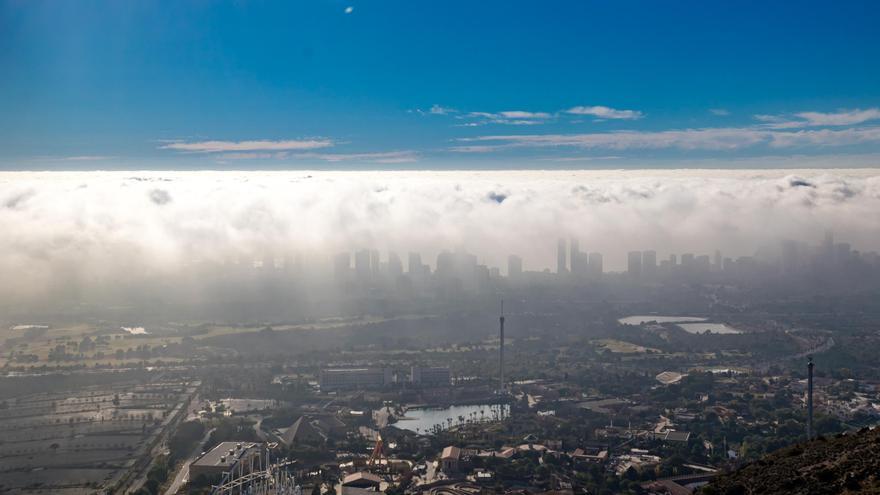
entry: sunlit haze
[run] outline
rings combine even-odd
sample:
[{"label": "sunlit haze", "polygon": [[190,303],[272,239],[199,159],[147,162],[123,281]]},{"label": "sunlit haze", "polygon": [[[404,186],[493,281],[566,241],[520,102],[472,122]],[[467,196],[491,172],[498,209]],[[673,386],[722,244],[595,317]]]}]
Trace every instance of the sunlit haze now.
[{"label": "sunlit haze", "polygon": [[542,1],[268,0],[0,0],[0,495],[747,495],[878,494],[880,482],[880,2],[860,0],[781,2],[581,0]]}]

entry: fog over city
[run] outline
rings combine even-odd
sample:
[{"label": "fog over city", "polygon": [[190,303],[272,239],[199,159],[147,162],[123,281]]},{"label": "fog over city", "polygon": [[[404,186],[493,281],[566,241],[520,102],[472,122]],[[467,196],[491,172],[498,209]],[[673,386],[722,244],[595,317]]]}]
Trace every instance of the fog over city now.
[{"label": "fog over city", "polygon": [[711,253],[720,248],[726,256],[743,256],[786,239],[817,243],[828,229],[860,250],[880,248],[880,172],[870,169],[825,171],[803,170],[514,171],[374,172],[25,172],[0,174],[0,232],[0,278],[16,282],[3,286],[5,296],[38,296],[61,284],[73,284],[85,290],[92,281],[104,284],[157,272],[172,278],[181,265],[199,261],[251,263],[302,256],[311,265],[327,264],[336,252],[375,249],[400,253],[420,252],[425,263],[433,266],[439,251],[463,249],[477,256],[481,263],[504,268],[508,254],[518,254],[528,270],[555,269],[555,238],[577,237],[585,249],[605,254],[605,271],[618,271],[626,268],[626,250],[654,249],[660,254],[686,252]]},{"label": "fog over city", "polygon": [[880,493],[880,36],[880,2],[864,0],[789,2],[464,1],[416,2],[399,0],[223,1],[0,0],[0,495],[783,495]]}]

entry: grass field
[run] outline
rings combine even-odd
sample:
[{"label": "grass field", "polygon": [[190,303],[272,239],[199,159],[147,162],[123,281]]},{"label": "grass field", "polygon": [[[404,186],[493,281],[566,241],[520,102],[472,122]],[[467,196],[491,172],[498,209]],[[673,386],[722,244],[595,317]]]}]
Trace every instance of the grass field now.
[{"label": "grass field", "polygon": [[[196,341],[224,335],[253,333],[263,330],[266,325],[236,325],[210,324],[202,322],[189,322],[170,325],[157,330],[147,328],[147,334],[133,335],[116,325],[107,323],[97,324],[78,323],[52,326],[48,329],[30,332],[26,329],[13,329],[11,324],[0,330],[0,342],[6,342],[0,353],[0,366],[10,365],[83,365],[92,366],[99,365],[135,363],[143,361],[141,357],[117,357],[117,351],[133,350],[144,346],[153,348],[180,343],[188,334]],[[310,331],[372,324],[390,320],[382,317],[365,317],[361,318],[329,318],[314,322],[298,324],[272,325],[273,331]],[[69,354],[79,355],[78,345],[86,336],[96,341],[95,349],[83,352],[83,358],[74,360],[49,360],[50,355],[60,344]],[[17,360],[9,361],[12,354],[22,356],[36,356],[36,361]],[[424,316],[402,316],[392,319],[416,319]],[[172,362],[181,360],[173,357],[161,357],[163,361]]]},{"label": "grass field", "polygon": [[638,354],[650,352],[660,353],[661,351],[657,349],[642,346],[623,341],[611,339],[599,339],[592,342],[599,348],[607,350],[613,353],[630,354]]}]

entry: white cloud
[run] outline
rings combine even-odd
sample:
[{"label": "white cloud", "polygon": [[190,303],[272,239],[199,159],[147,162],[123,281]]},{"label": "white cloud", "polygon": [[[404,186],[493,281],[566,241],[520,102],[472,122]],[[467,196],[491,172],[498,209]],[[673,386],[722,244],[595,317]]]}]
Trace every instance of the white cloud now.
[{"label": "white cloud", "polygon": [[642,118],[644,115],[642,112],[634,110],[621,110],[612,108],[605,106],[576,106],[566,110],[566,113],[577,115],[587,115],[596,117],[600,119],[614,119],[633,120]]},{"label": "white cloud", "polygon": [[766,136],[760,131],[745,129],[688,129],[690,130],[649,132],[635,131],[625,131],[602,133],[572,134],[520,135],[494,135],[460,139],[464,141],[497,142],[496,147],[543,147],[566,146],[590,149],[594,148],[617,149],[656,149],[667,148],[723,150],[755,145],[766,140]]},{"label": "white cloud", "polygon": [[546,112],[537,112],[517,110],[507,110],[509,111],[491,112],[469,112],[458,117],[462,119],[478,119],[463,126],[475,126],[491,124],[510,125],[539,125],[544,123],[549,119],[553,118],[553,114]]},{"label": "white cloud", "polygon": [[428,113],[435,115],[444,115],[457,112],[457,110],[448,107],[444,107],[438,104],[433,104]]},{"label": "white cloud", "polygon": [[38,156],[33,158],[33,160],[40,161],[54,162],[59,161],[78,162],[101,161],[109,160],[119,158],[115,156],[105,155],[74,155],[72,156]]},{"label": "white cloud", "polygon": [[515,111],[503,111],[498,113],[504,118],[517,119],[546,119],[551,117],[551,114],[544,112]]},{"label": "white cloud", "polygon": [[329,162],[360,161],[376,163],[406,163],[418,161],[419,155],[416,151],[404,150],[402,151],[356,153],[318,153],[314,152],[298,153],[288,151],[274,152],[236,152],[219,154],[219,158],[234,160],[249,160],[272,159],[278,160],[291,158],[300,159],[314,159]]},{"label": "white cloud", "polygon": [[449,148],[449,151],[464,153],[487,153],[497,151],[500,147],[496,145],[468,145],[466,146],[454,146]]},{"label": "white cloud", "polygon": [[623,157],[611,155],[613,156],[577,156],[555,157],[540,158],[539,160],[543,161],[562,162],[583,162],[617,160]]},{"label": "white cloud", "polygon": [[283,151],[315,149],[329,147],[334,144],[332,140],[320,138],[321,139],[289,140],[276,140],[226,141],[215,140],[192,142],[172,142],[163,145],[159,148],[188,152],[212,153],[225,152],[270,151]]},{"label": "white cloud", "polygon": [[796,114],[796,116],[807,121],[811,126],[841,126],[858,124],[872,120],[880,119],[880,109],[876,108],[871,108],[864,110],[858,109],[833,113],[811,112],[801,112]]},{"label": "white cloud", "polygon": [[773,132],[770,136],[770,145],[774,147],[817,146],[841,146],[880,142],[880,127],[868,127],[834,130],[830,129],[812,130],[802,130],[791,132]]},{"label": "white cloud", "polygon": [[375,163],[393,164],[394,163],[409,163],[418,161],[419,157],[418,153],[414,151],[405,150],[403,151],[377,152],[367,153],[300,153],[292,156],[297,158],[308,159],[316,159],[331,162],[356,161],[365,161]]},{"label": "white cloud", "polygon": [[[481,146],[480,152],[516,147],[574,147],[588,149],[630,150],[635,149],[665,149],[729,151],[761,145],[767,145],[777,148],[785,148],[799,146],[840,146],[880,142],[880,127],[873,127],[857,129],[796,131],[785,131],[754,127],[744,128],[711,128],[659,131],[622,131],[602,133],[564,134],[491,135],[458,139],[463,142],[495,143]],[[465,147],[452,148],[460,152],[474,152]]]},{"label": "white cloud", "polygon": [[[459,119],[471,119],[472,121],[458,126],[478,126],[491,124],[510,125],[536,125],[545,123],[555,118],[559,114],[550,112],[519,110],[506,110],[497,112],[477,111],[466,112],[455,116]],[[590,115],[599,119],[626,119],[633,120],[643,117],[642,112],[631,110],[619,110],[603,106],[577,106],[563,112],[574,115]],[[428,112],[417,110],[421,114],[445,115],[458,112],[435,104]]]},{"label": "white cloud", "polygon": [[811,111],[799,112],[792,115],[772,115],[760,114],[753,116],[758,120],[765,123],[767,127],[779,129],[809,127],[820,127],[849,126],[880,119],[880,109],[876,108],[863,109],[843,110],[836,112],[817,112]]},{"label": "white cloud", "polygon": [[726,109],[722,108],[714,108],[709,110],[710,113],[717,116],[728,116],[730,115],[730,111]]},{"label": "white cloud", "polygon": [[345,14],[350,14],[352,13],[354,9],[353,6],[349,6],[345,8],[344,11]]},{"label": "white cloud", "polygon": [[240,152],[224,153],[218,156],[223,159],[237,160],[260,159],[283,159],[289,157],[290,153],[286,151],[281,152]]}]

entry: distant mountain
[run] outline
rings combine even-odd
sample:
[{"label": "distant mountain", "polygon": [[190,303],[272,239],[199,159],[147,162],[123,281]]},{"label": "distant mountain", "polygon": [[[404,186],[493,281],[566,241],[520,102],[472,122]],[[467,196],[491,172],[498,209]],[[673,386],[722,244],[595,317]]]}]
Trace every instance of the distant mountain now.
[{"label": "distant mountain", "polygon": [[803,494],[817,495],[826,494],[880,494],[880,427],[872,430],[864,429],[856,433],[829,438],[822,438],[783,449],[745,466],[734,472],[720,476],[701,490],[702,495],[784,494],[788,495]]}]

